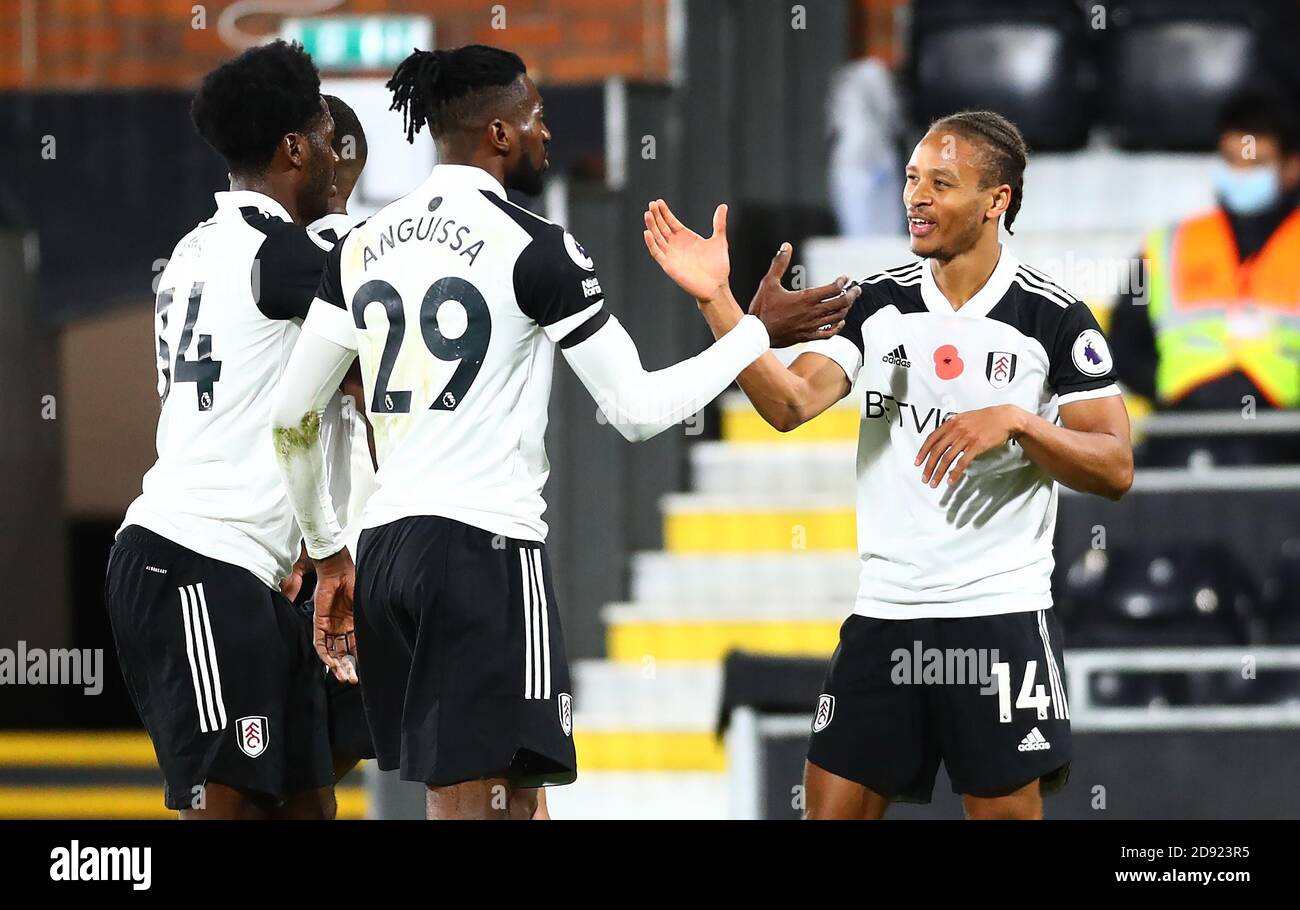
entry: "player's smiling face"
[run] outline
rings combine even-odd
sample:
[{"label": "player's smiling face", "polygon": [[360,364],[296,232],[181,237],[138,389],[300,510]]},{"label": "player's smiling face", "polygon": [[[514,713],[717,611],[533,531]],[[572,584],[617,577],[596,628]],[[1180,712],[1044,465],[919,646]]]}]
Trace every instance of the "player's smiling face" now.
[{"label": "player's smiling face", "polygon": [[953,132],[931,132],[917,144],[907,165],[903,197],[912,253],[924,258],[949,259],[972,248],[990,220],[996,225],[996,218],[1005,210],[1011,189],[1006,186],[981,186],[984,180],[978,145]]}]

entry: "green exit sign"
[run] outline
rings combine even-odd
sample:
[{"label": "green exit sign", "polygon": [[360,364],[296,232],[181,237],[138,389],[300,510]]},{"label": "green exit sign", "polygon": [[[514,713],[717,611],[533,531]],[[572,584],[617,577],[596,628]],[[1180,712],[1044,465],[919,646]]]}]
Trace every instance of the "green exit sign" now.
[{"label": "green exit sign", "polygon": [[298,41],[311,54],[318,68],[324,71],[390,69],[396,66],[416,48],[431,49],[433,44],[433,23],[429,18],[417,16],[340,16],[315,18],[291,18],[284,21],[281,28],[281,37],[289,41]]}]

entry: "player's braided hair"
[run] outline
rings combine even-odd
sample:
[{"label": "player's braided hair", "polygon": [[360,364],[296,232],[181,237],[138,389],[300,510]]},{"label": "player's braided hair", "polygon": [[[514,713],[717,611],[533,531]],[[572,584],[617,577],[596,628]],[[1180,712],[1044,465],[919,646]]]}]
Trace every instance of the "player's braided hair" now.
[{"label": "player's braided hair", "polygon": [[435,139],[468,126],[490,106],[510,99],[519,77],[527,71],[519,56],[507,50],[481,45],[468,45],[459,48],[428,51],[416,50],[399,65],[386,86],[393,94],[392,110],[402,110],[408,142],[412,142],[426,121]]},{"label": "player's braided hair", "polygon": [[1011,187],[1011,197],[1004,217],[1004,226],[1009,234],[1021,206],[1023,195],[1023,180],[1029,148],[1017,126],[1002,115],[987,110],[967,110],[943,117],[933,122],[930,127],[931,132],[956,132],[983,145],[987,152],[983,165],[984,181],[981,188],[1004,183]]},{"label": "player's braided hair", "polygon": [[302,131],[322,114],[319,75],[316,66],[301,45],[276,41],[246,51],[218,67],[205,77],[192,103],[191,116],[197,132],[225,158],[231,172],[240,175],[258,173],[269,164],[279,143],[286,134]]}]

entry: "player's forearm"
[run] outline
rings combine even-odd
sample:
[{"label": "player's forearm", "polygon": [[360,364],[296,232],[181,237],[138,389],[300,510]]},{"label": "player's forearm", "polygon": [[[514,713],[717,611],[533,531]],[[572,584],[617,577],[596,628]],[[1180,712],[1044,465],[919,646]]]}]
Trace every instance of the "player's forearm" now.
[{"label": "player's forearm", "polygon": [[1133,479],[1133,461],[1131,444],[1112,433],[1072,430],[1052,423],[1026,411],[1021,411],[1015,437],[1025,454],[1057,481],[1075,490],[1118,500],[1131,487]]},{"label": "player's forearm", "polygon": [[611,317],[608,323],[588,339],[564,351],[566,359],[600,407],[603,414],[629,441],[643,441],[699,411],[730,385],[741,370],[768,349],[767,329],[754,317],[738,321],[709,348],[694,357],[661,370],[650,372],[643,369],[635,344],[616,318]]},{"label": "player's forearm", "polygon": [[[737,381],[759,414],[778,431],[790,432],[817,414],[812,405],[814,396],[808,382],[788,369],[772,352],[768,351],[743,370],[737,377]],[[698,301],[700,310],[716,339],[737,324],[744,314],[728,288],[722,297],[712,301]]]},{"label": "player's forearm", "polygon": [[279,415],[272,428],[278,465],[286,493],[295,512],[308,554],[314,560],[325,559],[342,549],[342,535],[327,487],[325,463],[320,437],[320,429],[323,409],[303,411],[296,422],[286,414]]},{"label": "player's forearm", "polygon": [[324,410],[353,357],[350,352],[310,332],[304,331],[289,360],[277,391],[272,417],[272,433],[277,461],[288,499],[297,517],[308,553],[316,561],[332,556],[342,548],[342,531],[329,493],[323,443],[320,431]]}]

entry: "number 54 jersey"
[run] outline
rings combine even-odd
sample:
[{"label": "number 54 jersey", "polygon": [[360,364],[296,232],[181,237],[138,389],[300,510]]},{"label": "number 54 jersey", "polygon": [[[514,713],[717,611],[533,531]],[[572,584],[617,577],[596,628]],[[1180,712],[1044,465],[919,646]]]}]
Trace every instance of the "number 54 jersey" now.
[{"label": "number 54 jersey", "polygon": [[383,209],[345,236],[329,256],[311,321],[323,336],[358,353],[378,459],[377,490],[367,502],[361,526],[377,527],[409,516],[441,516],[510,538],[545,541],[542,492],[549,470],[543,442],[556,346],[568,347],[588,338],[609,319],[593,263],[571,234],[509,202],[501,185],[481,168],[438,164],[421,187]]},{"label": "number 54 jersey", "polygon": [[329,244],[315,241],[274,199],[254,191],[216,193],[217,212],[181,239],[158,280],[155,313],[155,353],[161,409],[156,436],[158,460],[144,477],[142,495],[129,507],[123,526],[139,525],[196,553],[245,568],[274,589],[297,557],[300,535],[278,473],[269,429],[273,394],[319,282]]}]

